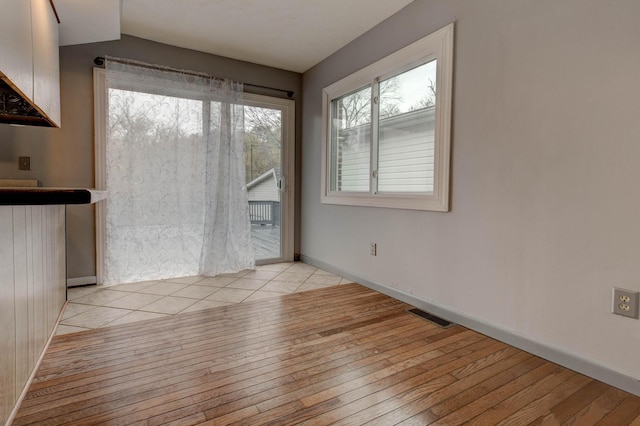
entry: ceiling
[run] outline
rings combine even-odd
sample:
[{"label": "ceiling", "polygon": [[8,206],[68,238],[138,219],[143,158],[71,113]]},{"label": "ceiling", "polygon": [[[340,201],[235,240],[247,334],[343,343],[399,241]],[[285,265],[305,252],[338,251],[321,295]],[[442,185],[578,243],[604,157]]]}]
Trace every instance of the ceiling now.
[{"label": "ceiling", "polygon": [[60,21],[59,30],[59,45],[62,46],[120,39],[120,26],[121,4],[120,0],[53,0]]},{"label": "ceiling", "polygon": [[409,0],[82,0],[54,0],[60,19],[60,45],[67,45],[119,39],[121,33],[172,45],[297,72],[304,72],[413,1]]}]

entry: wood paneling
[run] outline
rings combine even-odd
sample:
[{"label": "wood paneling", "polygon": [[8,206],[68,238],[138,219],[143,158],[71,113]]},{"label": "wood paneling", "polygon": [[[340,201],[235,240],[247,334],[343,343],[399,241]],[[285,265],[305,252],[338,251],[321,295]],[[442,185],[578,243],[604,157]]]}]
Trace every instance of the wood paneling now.
[{"label": "wood paneling", "polygon": [[13,250],[14,272],[13,281],[14,293],[15,327],[16,345],[15,352],[16,356],[15,363],[15,396],[20,394],[32,371],[33,364],[29,365],[29,332],[28,327],[29,323],[28,310],[27,258],[26,254],[29,247],[26,237],[27,223],[27,214],[31,208],[18,206],[13,207]]},{"label": "wood paneling", "polygon": [[66,299],[66,288],[64,228],[64,206],[0,206],[0,424],[4,424],[13,409],[40,357]]},{"label": "wood paneling", "polygon": [[14,288],[13,277],[14,273],[13,252],[13,212],[11,207],[0,207],[0,424],[5,421],[16,400],[15,387],[15,350],[16,346],[15,329]]},{"label": "wood paneling", "polygon": [[462,327],[443,328],[405,312],[410,306],[359,285],[350,284],[265,300],[55,337],[18,413],[15,424],[71,425],[94,424],[188,425],[193,424],[343,424],[475,424],[559,424],[574,421],[578,424],[628,424],[640,421],[640,398],[629,394]]}]

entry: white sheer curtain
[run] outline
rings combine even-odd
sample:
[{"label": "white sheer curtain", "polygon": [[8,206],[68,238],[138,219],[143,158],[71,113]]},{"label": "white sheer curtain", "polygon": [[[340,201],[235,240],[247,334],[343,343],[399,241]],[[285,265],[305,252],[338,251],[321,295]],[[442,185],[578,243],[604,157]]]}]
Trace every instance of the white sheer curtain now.
[{"label": "white sheer curtain", "polygon": [[211,275],[255,268],[244,172],[244,122],[241,83],[195,75],[132,61],[106,59],[108,102],[106,157],[106,188],[109,192],[106,208],[106,236],[103,283],[108,284],[195,275]]}]

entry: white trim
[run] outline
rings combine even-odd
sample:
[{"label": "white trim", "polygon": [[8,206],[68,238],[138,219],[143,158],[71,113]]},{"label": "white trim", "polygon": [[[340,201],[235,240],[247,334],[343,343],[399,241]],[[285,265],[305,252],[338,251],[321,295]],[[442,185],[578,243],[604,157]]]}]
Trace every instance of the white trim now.
[{"label": "white trim", "polygon": [[[94,127],[95,185],[97,190],[106,190],[106,125],[105,121],[108,108],[108,96],[106,96],[107,85],[106,80],[106,70],[102,68],[93,68],[94,90]],[[95,213],[96,235],[96,283],[101,285],[104,274],[104,256],[106,240],[106,203],[96,203]]]},{"label": "white trim", "polygon": [[97,284],[97,277],[95,276],[84,276],[86,277],[68,278],[67,281],[67,287],[75,287],[79,286]]},{"label": "white trim", "polygon": [[281,257],[273,259],[262,259],[256,263],[261,264],[288,261],[293,261],[294,253],[294,224],[295,170],[295,100],[278,98],[268,96],[244,93],[244,105],[282,110],[282,153],[281,176],[285,183],[281,199]]},{"label": "white trim", "polygon": [[302,255],[300,260],[306,263],[351,280],[372,289],[458,324],[560,365],[640,397],[640,379],[628,375],[581,356],[541,342],[530,339],[515,332],[497,325],[423,300],[398,290],[370,280],[352,272],[344,270],[308,256]]},{"label": "white trim", "polygon": [[[449,210],[450,153],[453,56],[454,24],[452,23],[445,27],[366,67],[338,81],[323,89],[322,98],[323,120],[322,124],[321,185],[321,203],[332,204],[438,211],[445,212]],[[330,186],[331,148],[331,129],[330,124],[331,110],[331,101],[348,94],[357,89],[370,85],[383,76],[394,75],[418,65],[429,62],[437,59],[437,85],[435,136],[434,189],[432,194],[419,194],[401,193],[397,194],[377,193],[372,189],[367,193],[332,191]],[[376,159],[372,149],[372,171]]]}]

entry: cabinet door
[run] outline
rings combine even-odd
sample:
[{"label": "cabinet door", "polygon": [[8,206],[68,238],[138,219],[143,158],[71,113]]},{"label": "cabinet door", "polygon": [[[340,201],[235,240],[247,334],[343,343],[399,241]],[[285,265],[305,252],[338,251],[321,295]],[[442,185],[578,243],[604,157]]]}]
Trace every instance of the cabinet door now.
[{"label": "cabinet door", "polygon": [[4,74],[11,82],[13,87],[29,99],[33,100],[33,74],[31,24],[31,10],[30,1],[0,0],[0,73]]},{"label": "cabinet door", "polygon": [[31,0],[31,15],[33,42],[33,67],[34,89],[33,101],[56,126],[60,126],[60,85],[59,62],[58,33],[58,24],[49,0]]}]

